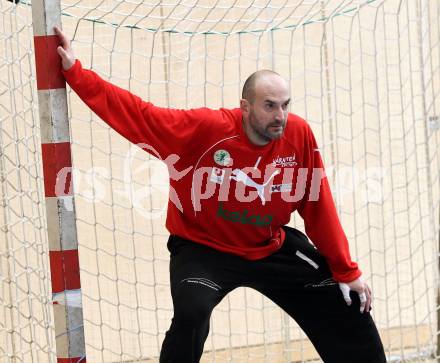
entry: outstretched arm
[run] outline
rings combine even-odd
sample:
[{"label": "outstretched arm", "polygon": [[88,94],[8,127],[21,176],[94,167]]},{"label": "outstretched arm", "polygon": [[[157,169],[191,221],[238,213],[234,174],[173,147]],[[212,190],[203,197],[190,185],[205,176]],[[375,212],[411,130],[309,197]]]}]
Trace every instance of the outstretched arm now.
[{"label": "outstretched arm", "polygon": [[172,154],[176,154],[180,157],[184,155],[196,155],[196,148],[204,146],[200,141],[193,142],[195,135],[200,135],[206,133],[205,129],[216,122],[221,116],[219,112],[203,108],[191,110],[181,110],[158,107],[149,102],[145,102],[139,97],[103,79],[95,72],[82,68],[80,61],[75,59],[74,53],[69,40],[59,27],[53,27],[60,42],[57,51],[62,60],[63,75],[70,86],[87,105],[96,114],[111,127],[128,140],[140,146],[157,157],[165,159]]}]

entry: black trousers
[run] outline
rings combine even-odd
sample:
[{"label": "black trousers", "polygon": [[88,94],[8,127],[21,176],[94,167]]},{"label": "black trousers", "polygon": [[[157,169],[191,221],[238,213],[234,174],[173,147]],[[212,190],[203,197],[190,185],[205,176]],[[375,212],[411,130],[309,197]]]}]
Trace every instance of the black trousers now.
[{"label": "black trousers", "polygon": [[166,334],[161,350],[160,363],[198,363],[202,355],[204,343],[208,335],[210,316],[215,306],[232,290],[241,286],[253,288],[265,295],[290,315],[299,325],[309,338],[325,363],[381,363],[386,362],[384,351],[377,329],[369,313],[359,313],[360,303],[357,294],[352,292],[353,305],[347,306],[337,283],[333,281],[326,261],[310,243],[304,234],[290,227],[286,227],[286,239],[282,248],[271,256],[255,261],[251,261],[229,254],[225,254],[205,246],[173,236],[169,237],[168,248],[171,253],[170,269],[171,291],[174,308],[174,316],[169,330]]}]

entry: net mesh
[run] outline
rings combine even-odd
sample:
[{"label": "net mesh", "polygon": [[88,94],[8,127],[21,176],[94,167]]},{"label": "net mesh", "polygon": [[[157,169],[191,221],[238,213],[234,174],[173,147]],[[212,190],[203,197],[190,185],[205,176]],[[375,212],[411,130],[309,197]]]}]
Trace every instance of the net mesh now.
[{"label": "net mesh", "polygon": [[[237,107],[243,82],[253,70],[271,68],[286,77],[291,84],[292,111],[308,120],[320,144],[340,216],[351,246],[353,258],[358,261],[374,293],[374,315],[390,361],[429,359],[436,356],[439,220],[440,68],[440,2],[424,0],[328,1],[261,0],[152,2],[142,1],[82,0],[61,2],[63,28],[72,39],[76,54],[85,67],[96,70],[101,76],[158,105],[183,108],[202,107]],[[123,362],[156,360],[172,315],[168,269],[167,232],[164,226],[168,189],[166,168],[161,162],[136,149],[91,113],[72,92],[68,94],[74,169],[74,180],[87,358],[90,362]],[[44,202],[30,2],[15,4],[2,0],[0,4],[0,166],[2,239],[0,245],[0,361],[35,362],[56,361],[55,354]],[[293,321],[268,300],[252,290],[243,288],[234,291],[215,308],[202,362],[264,362],[319,361],[314,349]],[[302,229],[301,220],[294,216],[292,224]]]},{"label": "net mesh", "polygon": [[40,156],[38,117],[35,102],[36,98],[32,43],[32,25],[29,6],[17,6],[3,0],[0,4],[0,181],[1,188],[0,197],[0,321],[0,361],[11,362],[47,361],[49,355],[53,354],[53,344],[54,334],[51,325],[52,319],[50,301],[49,261],[44,215],[42,174]]}]

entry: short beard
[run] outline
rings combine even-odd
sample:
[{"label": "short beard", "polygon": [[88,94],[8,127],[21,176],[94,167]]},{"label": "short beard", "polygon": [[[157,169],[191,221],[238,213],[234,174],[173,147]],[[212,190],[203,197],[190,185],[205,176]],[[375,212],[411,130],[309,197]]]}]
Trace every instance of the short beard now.
[{"label": "short beard", "polygon": [[273,123],[269,125],[264,129],[259,128],[254,126],[252,121],[257,119],[254,115],[253,111],[251,111],[249,117],[249,125],[256,134],[263,140],[269,142],[273,140],[276,140],[281,138],[284,132],[285,127],[285,123],[281,123],[280,126],[282,126],[282,132],[276,135],[271,134],[268,130],[271,126],[277,126],[279,125]]}]

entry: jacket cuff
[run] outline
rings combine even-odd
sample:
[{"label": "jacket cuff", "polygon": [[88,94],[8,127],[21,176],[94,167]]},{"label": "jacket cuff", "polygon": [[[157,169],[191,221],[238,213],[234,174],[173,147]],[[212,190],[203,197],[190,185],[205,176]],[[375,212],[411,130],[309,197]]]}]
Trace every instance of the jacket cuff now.
[{"label": "jacket cuff", "polygon": [[62,73],[66,81],[69,83],[70,80],[75,78],[82,69],[82,67],[81,62],[77,59],[76,58],[74,65],[70,68],[67,70],[63,70],[62,68]]},{"label": "jacket cuff", "polygon": [[348,283],[353,281],[359,278],[362,274],[361,270],[357,269],[341,274],[333,272],[333,277],[337,282]]}]

